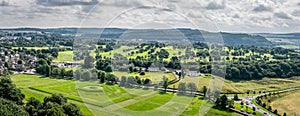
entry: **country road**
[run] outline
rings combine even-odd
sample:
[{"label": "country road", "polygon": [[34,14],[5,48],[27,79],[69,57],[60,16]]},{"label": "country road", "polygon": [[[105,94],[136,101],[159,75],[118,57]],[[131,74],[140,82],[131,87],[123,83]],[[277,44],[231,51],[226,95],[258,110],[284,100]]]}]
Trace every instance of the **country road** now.
[{"label": "country road", "polygon": [[[262,109],[261,109],[252,102],[252,100],[258,98],[256,97],[262,96],[266,94],[268,93],[265,93],[265,94],[255,95],[257,96],[252,96],[240,97],[241,99],[242,100],[235,103],[238,103],[243,102],[244,104],[250,108],[254,108],[253,107],[257,110],[256,111],[260,112],[260,113],[265,115],[266,116],[277,116],[274,114],[272,114]],[[300,89],[300,87],[295,87],[293,88],[287,89],[273,92],[271,92],[276,94],[280,93],[289,92],[291,91],[298,90]],[[233,97],[228,97],[229,99],[233,99]]]}]

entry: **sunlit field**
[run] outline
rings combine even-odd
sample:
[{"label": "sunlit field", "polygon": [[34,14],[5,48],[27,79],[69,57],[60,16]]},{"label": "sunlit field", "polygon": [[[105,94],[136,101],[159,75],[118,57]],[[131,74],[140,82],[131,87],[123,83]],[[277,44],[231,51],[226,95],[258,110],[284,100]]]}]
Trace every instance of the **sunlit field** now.
[{"label": "sunlit field", "polygon": [[[49,96],[53,93],[60,93],[67,97],[69,102],[77,104],[81,109],[84,115],[113,115],[110,113],[119,114],[146,115],[156,114],[157,115],[197,115],[199,112],[199,108],[204,100],[198,98],[194,98],[187,96],[178,96],[173,93],[160,94],[159,91],[147,90],[136,88],[126,88],[120,87],[116,85],[112,85],[98,84],[98,82],[77,82],[72,80],[68,80],[48,78],[44,78],[38,75],[28,75],[20,74],[11,76],[11,78],[18,88],[22,89],[22,93],[26,95],[26,99],[32,97],[36,97],[37,99],[42,101],[45,96]],[[240,115],[229,111],[221,111],[213,108],[209,110],[208,115]]]},{"label": "sunlit field", "polygon": [[58,57],[53,60],[53,62],[72,62],[73,60],[73,52],[71,51],[61,51],[63,52],[58,52]]}]

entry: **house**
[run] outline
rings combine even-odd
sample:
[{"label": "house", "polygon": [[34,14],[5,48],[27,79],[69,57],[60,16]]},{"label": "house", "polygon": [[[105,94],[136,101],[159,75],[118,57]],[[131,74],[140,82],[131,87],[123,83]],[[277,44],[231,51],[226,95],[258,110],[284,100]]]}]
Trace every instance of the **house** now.
[{"label": "house", "polygon": [[161,70],[157,67],[149,67],[148,70],[150,72],[159,72]]},{"label": "house", "polygon": [[201,73],[196,71],[189,71],[188,70],[187,75],[191,77],[196,77],[201,76]]}]

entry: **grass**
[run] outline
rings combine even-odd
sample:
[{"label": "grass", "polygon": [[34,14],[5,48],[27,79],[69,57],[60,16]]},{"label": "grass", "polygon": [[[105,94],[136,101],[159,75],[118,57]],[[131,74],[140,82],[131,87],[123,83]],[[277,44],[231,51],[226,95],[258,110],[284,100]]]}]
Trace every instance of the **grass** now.
[{"label": "grass", "polygon": [[296,90],[298,91],[287,92],[289,93],[284,93],[277,95],[276,95],[269,99],[272,99],[270,104],[268,105],[272,106],[272,109],[277,109],[279,114],[283,115],[284,112],[288,114],[286,115],[300,115],[300,110],[299,112],[300,106],[300,99],[298,98],[300,95],[300,90]]},{"label": "grass", "polygon": [[236,82],[225,80],[225,85],[224,83],[223,91],[225,91],[232,92],[230,91],[237,92],[246,92],[250,90],[251,91],[256,91],[256,93],[259,91],[264,91],[268,92],[269,91],[273,91],[285,89],[299,86],[300,82],[300,77],[294,77],[292,78],[285,79],[281,78],[264,78],[261,80],[242,81]]},{"label": "grass", "polygon": [[58,53],[58,57],[57,58],[52,61],[54,62],[72,62],[73,60],[73,52],[71,51],[63,51]]},{"label": "grass", "polygon": [[127,76],[125,77],[131,76],[135,77],[137,76],[141,78],[141,79],[145,79],[147,78],[151,80],[153,84],[154,83],[158,83],[162,81],[163,76],[166,76],[167,77],[169,81],[177,78],[175,76],[173,73],[156,72],[145,72],[145,75],[141,75],[138,73],[132,73],[124,72],[114,71],[113,74],[120,78],[123,76]]},{"label": "grass", "polygon": [[[114,115],[150,115],[154,114],[163,116],[166,115],[197,115],[199,109],[194,109],[188,113],[184,113],[184,111],[189,111],[190,107],[196,107],[202,104],[203,100],[199,99],[193,102],[196,98],[185,96],[177,96],[176,94],[172,93],[161,94],[157,91],[140,89],[134,88],[123,88],[116,85],[111,85],[99,84],[96,82],[85,82],[70,80],[66,80],[50,78],[44,78],[38,75],[31,75],[19,74],[11,76],[11,78],[18,88],[20,88],[23,94],[25,94],[27,99],[31,97],[35,97],[39,100],[42,101],[45,96],[49,96],[54,93],[60,93],[67,97],[69,102],[77,104],[80,108],[83,113],[88,116],[93,115],[99,115],[103,116]],[[213,108],[207,113],[212,114],[221,114],[231,115],[233,112],[229,113],[226,111],[221,111]]]},{"label": "grass", "polygon": [[[291,78],[286,78],[288,79],[280,78],[264,78],[261,80],[241,81],[238,82],[227,80],[224,81],[224,86],[223,84],[222,92],[229,92],[229,93],[233,92],[237,92],[246,93],[247,91],[251,91],[251,92],[255,91],[257,94],[259,91],[263,92],[267,92],[280,90],[287,89],[292,87],[296,87],[300,85],[300,77],[295,77]],[[198,84],[198,89],[200,89],[204,86],[208,86],[207,87],[210,85],[211,77],[209,76],[191,77],[185,76],[180,82],[184,82],[188,83],[191,82],[196,84],[197,86]],[[175,83],[177,84],[174,84],[176,89],[178,87],[179,83]],[[172,88],[173,88],[173,84],[172,86],[168,86]],[[242,95],[245,96],[247,95]]]},{"label": "grass", "polygon": [[299,49],[299,46],[295,45],[280,45],[275,47],[280,47],[288,49]]},{"label": "grass", "polygon": [[248,112],[252,114],[253,114],[253,112],[257,113],[256,114],[256,116],[264,116],[264,115],[256,111],[253,111],[254,110],[250,107],[245,106],[247,105],[243,105],[236,103],[234,105],[235,109],[242,110],[246,112]]}]

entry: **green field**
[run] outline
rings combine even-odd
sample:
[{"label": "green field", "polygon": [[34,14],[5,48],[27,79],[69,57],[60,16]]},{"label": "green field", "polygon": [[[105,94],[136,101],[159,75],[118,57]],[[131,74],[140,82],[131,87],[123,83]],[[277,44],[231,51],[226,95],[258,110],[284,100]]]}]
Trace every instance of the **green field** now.
[{"label": "green field", "polygon": [[63,51],[58,53],[58,57],[57,58],[52,61],[54,62],[72,62],[73,60],[73,52],[71,51]]},{"label": "green field", "polygon": [[275,47],[280,47],[288,49],[299,49],[300,47],[296,45],[280,45]]},{"label": "green field", "polygon": [[[122,115],[126,114],[137,115],[154,115],[152,114],[161,115],[197,115],[199,112],[199,108],[202,104],[203,100],[186,96],[178,96],[173,93],[161,94],[157,91],[140,89],[134,88],[122,88],[116,85],[115,86],[111,86],[103,84],[99,84],[96,82],[82,82],[70,80],[55,79],[47,78],[40,77],[39,75],[28,75],[20,74],[11,76],[12,80],[21,91],[26,95],[26,99],[32,97],[36,97],[37,99],[42,101],[45,96],[49,96],[53,93],[60,93],[67,97],[69,102],[77,104],[85,115],[99,115],[103,116],[108,115]],[[225,111],[221,111],[213,108],[209,110],[208,114],[223,115],[239,115],[232,112]]]},{"label": "green field", "polygon": [[120,78],[123,76],[127,76],[125,77],[131,76],[135,77],[137,76],[141,78],[142,79],[146,79],[146,78],[150,79],[153,83],[158,83],[162,81],[163,76],[167,77],[169,79],[167,80],[172,80],[176,79],[176,76],[172,73],[156,72],[145,72],[145,75],[139,75],[141,74],[134,72],[136,73],[130,73],[124,72],[114,71],[113,74]]}]

